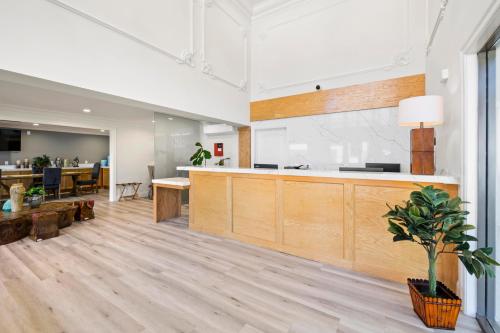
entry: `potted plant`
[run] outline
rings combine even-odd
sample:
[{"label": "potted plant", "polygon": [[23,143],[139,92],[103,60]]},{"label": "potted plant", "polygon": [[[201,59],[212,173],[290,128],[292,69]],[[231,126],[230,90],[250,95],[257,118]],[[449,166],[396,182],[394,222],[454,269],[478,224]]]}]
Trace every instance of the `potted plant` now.
[{"label": "potted plant", "polygon": [[437,260],[440,255],[457,255],[470,274],[474,274],[478,278],[485,274],[490,277],[494,276],[494,266],[500,265],[490,256],[493,252],[493,248],[480,248],[472,250],[469,242],[474,242],[478,239],[465,233],[476,228],[466,223],[466,216],[470,213],[461,208],[462,202],[460,197],[451,198],[446,191],[429,186],[424,187],[417,184],[421,190],[412,192],[409,200],[402,205],[388,206],[390,210],[384,217],[388,218],[389,226],[388,231],[393,234],[393,242],[408,241],[419,244],[425,249],[428,259],[428,280],[414,279],[407,279],[414,309],[426,326],[434,328],[454,329],[461,305],[461,299],[442,283],[437,281]]},{"label": "potted plant", "polygon": [[44,187],[39,186],[37,187],[33,187],[28,190],[25,194],[25,196],[27,199],[30,206],[30,208],[39,208],[43,200],[43,196],[46,194],[43,188]]},{"label": "potted plant", "polygon": [[38,156],[33,158],[32,163],[32,172],[35,174],[39,174],[43,172],[43,168],[48,167],[51,165],[50,158],[45,154],[42,156]]},{"label": "potted plant", "polygon": [[194,146],[199,147],[195,153],[191,156],[190,160],[194,166],[199,166],[203,164],[203,162],[206,167],[206,161],[210,159],[211,159],[212,155],[211,155],[210,151],[205,150],[201,144],[202,143],[197,142]]}]

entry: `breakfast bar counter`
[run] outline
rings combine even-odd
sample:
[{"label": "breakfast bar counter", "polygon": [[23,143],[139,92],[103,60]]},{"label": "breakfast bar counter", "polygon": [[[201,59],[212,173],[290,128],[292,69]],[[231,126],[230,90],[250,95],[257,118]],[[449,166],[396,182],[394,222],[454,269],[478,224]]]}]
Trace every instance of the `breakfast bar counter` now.
[{"label": "breakfast bar counter", "polygon": [[[190,189],[189,226],[191,230],[238,240],[247,243],[330,264],[369,275],[404,283],[408,277],[426,278],[427,274],[427,260],[425,252],[416,244],[405,242],[393,243],[391,234],[387,231],[388,221],[382,217],[388,210],[386,204],[399,204],[408,199],[411,192],[418,188],[416,184],[436,186],[449,192],[451,196],[457,195],[458,187],[456,178],[444,176],[420,176],[398,173],[369,173],[301,170],[277,170],[222,168],[180,167],[176,169],[189,171]],[[457,261],[453,256],[442,256],[439,266],[440,280],[455,289],[458,280]]]}]

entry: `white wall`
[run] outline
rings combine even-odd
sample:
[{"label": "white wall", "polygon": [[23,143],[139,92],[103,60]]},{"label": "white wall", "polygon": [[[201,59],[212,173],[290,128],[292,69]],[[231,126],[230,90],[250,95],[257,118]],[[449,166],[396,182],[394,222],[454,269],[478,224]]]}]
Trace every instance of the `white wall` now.
[{"label": "white wall", "polygon": [[151,0],[147,1],[123,0],[1,0],[0,6],[0,69],[11,71],[152,104],[171,108],[239,124],[247,124],[249,120],[247,82],[248,59],[247,54],[247,27],[250,19],[236,4],[235,0]]},{"label": "white wall", "polygon": [[[230,158],[230,160],[225,162],[225,166],[232,167],[239,167],[239,136],[236,128],[235,133],[221,134],[215,134],[207,135],[203,133],[203,128],[200,129],[201,137],[201,142],[205,149],[210,151],[212,154],[212,159],[207,162],[207,166],[212,166],[222,158]],[[223,151],[224,155],[222,157],[218,157],[214,156],[214,143],[223,143]],[[202,123],[201,126],[202,128],[205,123]]]},{"label": "white wall", "polygon": [[[426,93],[439,95],[443,96],[445,105],[444,124],[437,128],[436,165],[438,172],[458,176],[461,180],[460,194],[464,200],[471,202],[466,207],[471,213],[468,220],[468,224],[477,225],[477,147],[477,59],[476,55],[499,22],[492,24],[494,20],[500,21],[500,17],[496,11],[500,8],[500,0],[483,0],[479,1],[455,0],[449,1],[428,54],[426,62]],[[460,283],[460,291],[464,299],[464,312],[472,316],[476,315],[477,307],[477,280],[471,276],[461,266]],[[428,32],[432,31],[435,25],[442,2],[438,0],[428,0],[429,6],[429,23]],[[444,68],[449,70],[449,77],[448,81],[441,81],[441,72]],[[471,234],[476,235],[473,230]]]},{"label": "white wall", "polygon": [[419,0],[297,0],[279,10],[257,16],[252,22],[252,64],[251,69],[252,83],[251,100],[258,100],[313,91],[318,83],[325,89],[410,75],[425,72],[425,22],[426,12],[425,1]]},{"label": "white wall", "polygon": [[[463,124],[463,72],[461,56],[466,50],[469,41],[487,16],[491,14],[492,6],[500,1],[496,0],[482,0],[478,1],[460,0],[453,0],[448,3],[443,21],[440,25],[427,59],[426,84],[426,93],[444,96],[445,113],[444,113],[444,125],[437,127],[436,168],[440,172],[460,177],[462,173],[462,156]],[[429,0],[429,31],[431,31],[439,11],[441,0]],[[441,82],[441,69],[449,69],[449,78],[447,82]]]},{"label": "white wall", "polygon": [[[135,181],[142,182],[140,194],[144,195],[148,192],[149,178],[147,168],[147,164],[154,160],[154,145],[153,112],[144,111],[144,116],[139,119],[135,118],[134,121],[127,120],[124,116],[122,119],[111,119],[101,118],[90,115],[68,115],[68,113],[37,109],[19,108],[10,106],[0,105],[0,119],[11,121],[37,122],[43,124],[50,124],[64,126],[69,126],[86,128],[105,129],[110,130],[110,151],[112,168],[116,175],[111,175],[111,183],[115,177],[117,183]],[[115,152],[112,148],[116,148]]]}]

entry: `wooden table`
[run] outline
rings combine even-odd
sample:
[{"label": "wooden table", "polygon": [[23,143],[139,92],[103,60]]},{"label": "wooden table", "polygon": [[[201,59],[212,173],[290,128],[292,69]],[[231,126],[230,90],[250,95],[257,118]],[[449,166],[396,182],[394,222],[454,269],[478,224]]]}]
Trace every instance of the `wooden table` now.
[{"label": "wooden table", "polygon": [[0,211],[0,245],[7,244],[21,239],[29,235],[32,224],[32,214],[36,213],[51,212],[56,212],[63,214],[62,218],[66,219],[71,217],[71,221],[59,221],[65,226],[70,225],[73,221],[74,215],[73,217],[64,215],[67,210],[73,209],[73,202],[53,202],[49,203],[45,203],[37,208],[30,208],[26,206],[20,212],[10,212]]},{"label": "wooden table", "polygon": [[155,222],[163,221],[172,218],[181,216],[181,209],[182,201],[181,194],[182,190],[187,190],[190,186],[190,182],[188,178],[174,177],[176,178],[171,178],[157,179],[153,180],[153,184],[154,196],[153,194],[154,207],[153,218]]},{"label": "wooden table", "polygon": [[[15,180],[32,179],[43,178],[43,174],[20,174],[18,175],[2,175],[0,179],[0,184],[8,193],[10,190],[10,186],[2,181],[5,180]],[[86,174],[91,174],[91,171],[71,171],[62,173],[61,177],[72,177],[73,185],[71,194],[76,196],[76,183],[79,177]]]}]

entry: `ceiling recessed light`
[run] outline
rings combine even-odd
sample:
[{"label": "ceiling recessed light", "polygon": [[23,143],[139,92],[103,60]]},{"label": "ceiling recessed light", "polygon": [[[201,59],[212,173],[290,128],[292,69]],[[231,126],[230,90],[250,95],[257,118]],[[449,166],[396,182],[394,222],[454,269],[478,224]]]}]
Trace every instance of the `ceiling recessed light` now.
[{"label": "ceiling recessed light", "polygon": [[82,111],[85,113],[90,113],[92,110],[88,108],[84,108]]},{"label": "ceiling recessed light", "polygon": [[37,123],[33,123],[33,126],[39,126],[39,124]]},{"label": "ceiling recessed light", "polygon": [[167,118],[168,120],[172,121],[173,119],[174,118],[171,117]]},{"label": "ceiling recessed light", "polygon": [[155,123],[157,121],[153,120],[152,119],[152,123]]},{"label": "ceiling recessed light", "polygon": [[105,130],[103,129],[101,129],[100,132],[105,132]]}]

